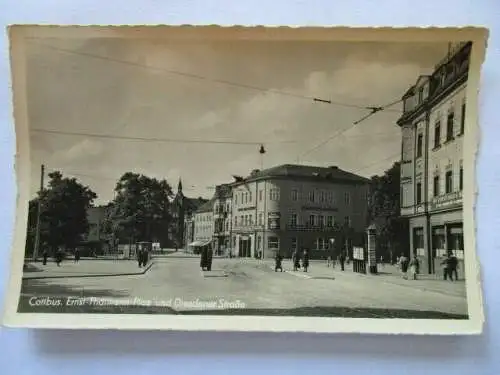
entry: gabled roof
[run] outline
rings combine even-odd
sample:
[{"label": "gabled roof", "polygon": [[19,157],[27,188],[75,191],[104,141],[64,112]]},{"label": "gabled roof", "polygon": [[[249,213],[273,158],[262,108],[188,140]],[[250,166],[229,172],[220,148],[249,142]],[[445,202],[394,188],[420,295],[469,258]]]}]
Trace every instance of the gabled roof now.
[{"label": "gabled roof", "polygon": [[285,164],[259,171],[253,171],[251,175],[247,177],[241,182],[237,181],[232,184],[234,185],[238,185],[245,182],[261,179],[272,178],[290,178],[302,180],[314,179],[320,181],[331,181],[349,183],[368,183],[369,179],[343,170],[335,166],[327,167],[310,166],[289,164]]},{"label": "gabled roof", "polygon": [[213,206],[215,201],[215,197],[212,198],[197,208],[195,212],[196,213],[212,212],[213,210]]}]

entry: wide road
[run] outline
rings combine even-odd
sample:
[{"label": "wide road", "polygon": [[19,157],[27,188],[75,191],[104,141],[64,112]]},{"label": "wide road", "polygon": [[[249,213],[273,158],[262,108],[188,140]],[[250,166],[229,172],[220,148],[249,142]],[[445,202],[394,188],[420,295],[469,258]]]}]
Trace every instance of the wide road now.
[{"label": "wide road", "polygon": [[[357,277],[350,273],[329,277],[305,278],[298,274],[274,272],[267,263],[254,260],[236,259],[214,259],[212,272],[200,272],[199,258],[170,257],[155,259],[151,269],[145,275],[101,277],[25,280],[22,289],[22,311],[56,312],[43,306],[33,307],[28,301],[31,296],[39,297],[46,296],[61,297],[68,296],[137,299],[163,304],[172,308],[162,310],[163,313],[185,313],[194,310],[206,309],[205,313],[226,313],[220,307],[239,308],[232,313],[285,315],[417,318],[448,318],[463,317],[468,313],[465,296],[449,293],[443,293],[378,281],[368,277]],[[112,312],[135,312],[123,307],[119,311],[113,308]],[[151,308],[136,312],[160,312]],[[59,311],[76,312],[72,307]],[[95,312],[108,312],[101,309]]]}]

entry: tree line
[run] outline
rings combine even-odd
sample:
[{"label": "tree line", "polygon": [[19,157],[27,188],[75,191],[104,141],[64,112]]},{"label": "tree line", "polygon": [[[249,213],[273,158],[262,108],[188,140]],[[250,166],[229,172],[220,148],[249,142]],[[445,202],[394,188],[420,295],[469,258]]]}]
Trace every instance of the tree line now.
[{"label": "tree line", "polygon": [[[136,173],[127,172],[117,181],[114,191],[114,199],[103,208],[104,214],[101,230],[102,236],[112,246],[116,243],[134,243],[140,241],[157,241],[161,243],[168,241],[169,233],[175,232],[172,211],[173,191],[166,179],[161,180]],[[91,188],[82,184],[75,178],[65,177],[59,170],[48,174],[49,182],[29,203],[27,234],[25,254],[29,256],[33,255],[37,228],[38,209],[40,208],[39,249],[53,254],[57,249],[61,247],[70,251],[84,242],[89,233],[90,226],[88,213],[98,196]]]}]

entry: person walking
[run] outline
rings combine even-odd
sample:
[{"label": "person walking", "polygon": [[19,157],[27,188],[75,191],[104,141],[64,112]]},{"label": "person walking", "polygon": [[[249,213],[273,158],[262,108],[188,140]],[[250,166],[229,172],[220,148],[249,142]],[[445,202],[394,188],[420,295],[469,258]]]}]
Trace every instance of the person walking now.
[{"label": "person walking", "polygon": [[77,263],[79,262],[80,258],[80,251],[77,247],[77,249],[75,249],[74,256],[74,262]]},{"label": "person walking", "polygon": [[338,258],[341,268],[341,271],[344,271],[345,269],[345,263],[346,259],[344,254],[345,253],[341,252]]},{"label": "person walking", "polygon": [[308,249],[304,249],[303,256],[302,264],[303,266],[304,272],[308,272],[309,262],[309,251]]},{"label": "person walking", "polygon": [[63,252],[61,248],[59,247],[56,252],[56,254],[55,258],[57,266],[60,267],[62,262],[63,256]]},{"label": "person walking", "polygon": [[408,279],[407,275],[408,267],[409,262],[407,257],[403,254],[401,254],[401,256],[399,258],[399,262],[400,268],[402,275],[403,279]]},{"label": "person walking", "polygon": [[413,256],[410,262],[409,261],[410,274],[412,279],[415,280],[417,279],[417,275],[419,272],[419,261],[416,255],[413,255]]},{"label": "person walking", "polygon": [[454,280],[457,281],[458,279],[458,271],[457,273],[458,265],[458,259],[454,256],[452,252],[450,252],[449,268],[449,272],[450,280],[454,281],[453,280],[453,278],[454,276]]},{"label": "person walking", "polygon": [[283,258],[279,251],[277,251],[275,257],[275,272],[277,272],[279,268],[280,272],[283,272],[282,262]]},{"label": "person walking", "polygon": [[48,256],[48,251],[45,249],[43,252],[43,265],[46,265],[47,264]]},{"label": "person walking", "polygon": [[293,253],[292,257],[293,265],[293,271],[298,271],[298,270],[300,267],[300,258],[298,250],[295,250]]}]

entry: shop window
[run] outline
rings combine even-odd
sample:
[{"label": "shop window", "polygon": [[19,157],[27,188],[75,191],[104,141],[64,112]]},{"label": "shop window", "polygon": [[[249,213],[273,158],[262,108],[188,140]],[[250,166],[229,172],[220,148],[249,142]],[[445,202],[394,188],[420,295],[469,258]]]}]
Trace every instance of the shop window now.
[{"label": "shop window", "polygon": [[413,233],[413,252],[418,256],[425,256],[424,237],[424,232],[423,228],[414,228]]},{"label": "shop window", "polygon": [[452,252],[453,255],[459,259],[464,259],[464,244],[463,231],[463,227],[460,223],[460,225],[453,225],[449,226],[447,231],[448,239],[447,237],[448,250]]},{"label": "shop window", "polygon": [[438,226],[440,227],[433,227],[432,230],[432,245],[434,257],[446,257],[446,245],[445,230],[443,226]]}]

